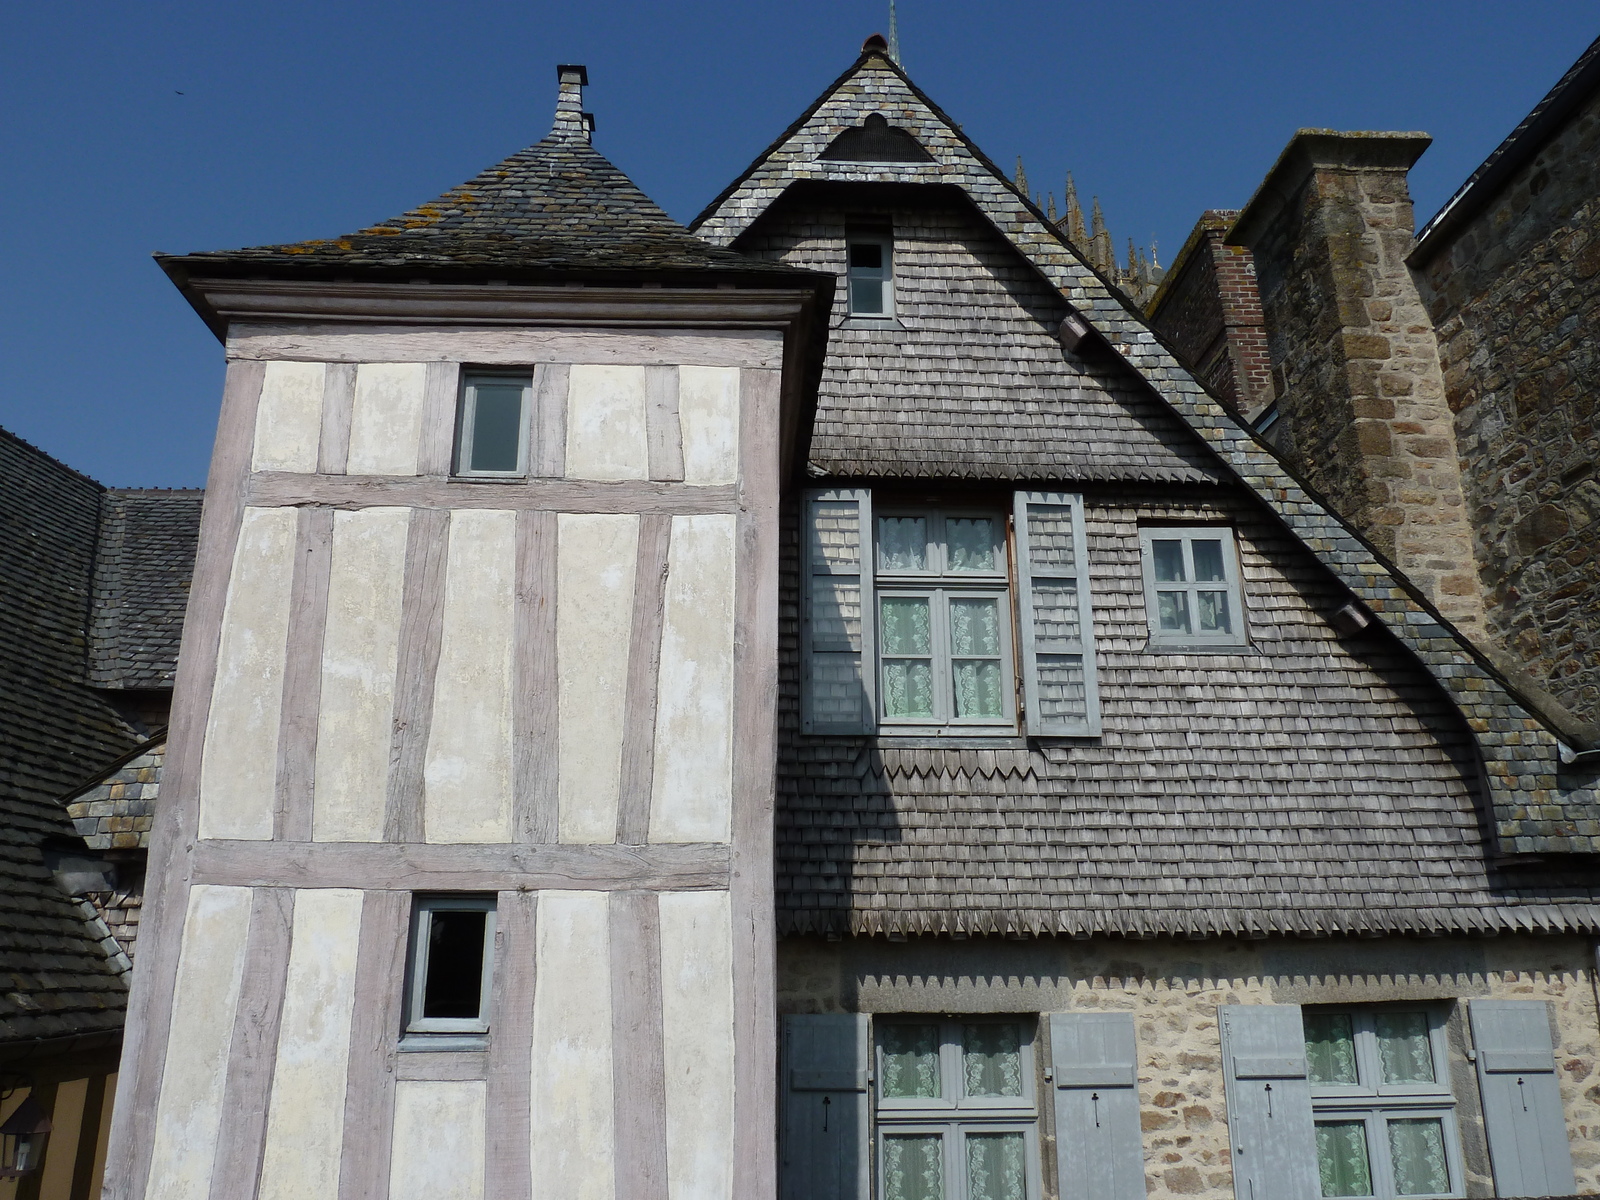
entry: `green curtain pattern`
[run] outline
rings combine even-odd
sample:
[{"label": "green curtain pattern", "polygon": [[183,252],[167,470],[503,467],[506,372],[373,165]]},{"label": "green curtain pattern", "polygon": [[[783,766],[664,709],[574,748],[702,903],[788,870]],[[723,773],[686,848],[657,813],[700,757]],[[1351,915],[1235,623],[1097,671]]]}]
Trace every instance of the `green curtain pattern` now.
[{"label": "green curtain pattern", "polygon": [[968,1134],[965,1140],[966,1146],[968,1186],[968,1200],[1026,1200],[1026,1137],[1020,1132]]},{"label": "green curtain pattern", "polygon": [[969,659],[963,656],[999,656],[1001,643],[999,606],[998,599],[959,597],[950,599],[948,608],[949,616],[955,713],[958,718],[999,718],[1005,713],[1002,691],[1002,668],[998,658]]},{"label": "green curtain pattern", "polygon": [[884,1200],[943,1200],[944,1194],[942,1151],[942,1138],[936,1134],[897,1135],[884,1135],[883,1142]]},{"label": "green curtain pattern", "polygon": [[941,1095],[939,1061],[940,1035],[938,1026],[931,1024],[888,1024],[883,1027],[881,1042],[883,1058],[883,1095],[888,1099],[937,1098]]},{"label": "green curtain pattern", "polygon": [[1378,1047],[1383,1083],[1432,1083],[1436,1080],[1429,1039],[1429,1021],[1426,1013],[1415,1011],[1381,1011],[1374,1016],[1374,1026]]},{"label": "green curtain pattern", "polygon": [[997,538],[994,519],[985,517],[973,518],[960,518],[948,517],[945,521],[947,557],[947,569],[952,572],[974,572],[993,573],[997,572],[996,555]]},{"label": "green curtain pattern", "polygon": [[910,571],[923,572],[928,570],[927,551],[927,520],[923,517],[880,517],[878,523],[879,570],[888,571]]},{"label": "green curtain pattern", "polygon": [[1359,1084],[1352,1017],[1346,1013],[1306,1012],[1303,1017],[1306,1044],[1309,1082],[1313,1084],[1354,1085]]},{"label": "green curtain pattern", "polygon": [[1434,1118],[1389,1119],[1387,1129],[1396,1191],[1399,1196],[1440,1195],[1450,1190],[1442,1120]]},{"label": "green curtain pattern", "polygon": [[933,717],[933,685],[931,660],[924,657],[899,657],[932,655],[930,599],[923,597],[883,597],[880,602],[880,624],[883,660],[884,712],[889,717]]},{"label": "green curtain pattern", "polygon": [[969,1097],[1019,1097],[1023,1096],[1021,1041],[1018,1025],[1007,1023],[974,1023],[963,1026],[963,1093]]},{"label": "green curtain pattern", "polygon": [[1343,1121],[1318,1122],[1315,1127],[1316,1144],[1321,1191],[1323,1197],[1364,1197],[1373,1195],[1372,1180],[1364,1121]]}]

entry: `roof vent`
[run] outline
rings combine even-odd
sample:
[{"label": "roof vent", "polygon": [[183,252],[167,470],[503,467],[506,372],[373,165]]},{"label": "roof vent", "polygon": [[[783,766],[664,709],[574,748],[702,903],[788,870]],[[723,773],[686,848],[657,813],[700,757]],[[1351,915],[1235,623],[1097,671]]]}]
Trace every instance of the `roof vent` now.
[{"label": "roof vent", "polygon": [[882,34],[874,33],[867,38],[863,44],[862,53],[875,53],[887,55],[889,47],[888,42]]},{"label": "roof vent", "polygon": [[824,160],[837,160],[863,162],[932,162],[933,158],[926,148],[907,130],[889,125],[883,114],[873,113],[866,117],[861,126],[846,129],[835,138],[819,157]]},{"label": "roof vent", "polygon": [[588,83],[586,67],[582,65],[558,65],[559,90],[554,124],[551,133],[552,140],[589,142],[594,121],[583,112],[583,89]]}]

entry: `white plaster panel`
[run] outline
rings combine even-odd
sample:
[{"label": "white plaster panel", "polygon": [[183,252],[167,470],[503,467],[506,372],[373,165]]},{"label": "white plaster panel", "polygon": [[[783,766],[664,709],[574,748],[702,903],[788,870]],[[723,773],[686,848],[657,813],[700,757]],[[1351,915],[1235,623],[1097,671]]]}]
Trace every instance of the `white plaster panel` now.
[{"label": "white plaster panel", "polygon": [[379,841],[383,833],[410,509],[385,507],[334,513],[330,582],[321,671],[321,687],[313,797],[313,838],[322,841]]},{"label": "white plaster panel", "polygon": [[424,824],[426,841],[457,843],[510,841],[511,835],[512,722],[511,703],[513,665],[516,513],[504,510],[455,510],[451,515],[447,557],[442,636],[430,732],[424,771]]},{"label": "white plaster panel", "polygon": [[346,470],[348,474],[411,476],[417,475],[427,368],[425,363],[362,363],[357,368]]},{"label": "white plaster panel", "polygon": [[247,508],[243,515],[226,598],[201,769],[199,831],[201,838],[270,839],[273,833],[282,688],[289,631],[298,515],[294,508]]},{"label": "white plaster panel", "polygon": [[607,843],[615,842],[631,619],[634,595],[639,517],[626,514],[561,514],[558,518],[557,643],[558,672],[558,837],[562,842]]},{"label": "white plaster panel", "polygon": [[[486,1085],[481,1081],[401,1081],[395,1084],[395,1105],[388,1195],[390,1200],[481,1200],[485,1191]],[[334,1190],[317,1194],[333,1197]]]},{"label": "white plaster panel", "polygon": [[258,1200],[299,1200],[304,1197],[337,1195],[338,1188],[357,955],[363,896],[358,889],[299,890],[295,896],[291,945],[267,1123]]},{"label": "white plaster panel", "polygon": [[607,893],[546,891],[539,896],[531,1090],[531,1144],[535,1200],[611,1200],[614,1194],[613,1050]]},{"label": "white plaster panel", "polygon": [[197,884],[189,892],[182,939],[146,1195],[164,1200],[207,1200],[221,1121],[223,1095],[251,911],[251,889]]},{"label": "white plaster panel", "polygon": [[659,671],[650,829],[650,840],[668,842],[729,841],[731,828],[732,784],[733,662],[736,516],[728,514],[673,517]]},{"label": "white plaster panel", "polygon": [[322,362],[273,361],[265,364],[262,390],[258,405],[252,457],[252,469],[312,473],[317,470],[326,367]]},{"label": "white plaster panel", "polygon": [[729,892],[665,892],[659,897],[660,911],[668,1200],[729,1200],[733,1193],[735,1083],[732,936]]},{"label": "white plaster panel", "polygon": [[641,366],[579,365],[570,367],[565,471],[568,478],[597,480],[648,479],[648,447],[645,369]]},{"label": "white plaster panel", "polygon": [[683,453],[684,483],[704,485],[733,483],[737,479],[740,406],[740,370],[728,367],[684,366],[679,369],[679,414]]}]

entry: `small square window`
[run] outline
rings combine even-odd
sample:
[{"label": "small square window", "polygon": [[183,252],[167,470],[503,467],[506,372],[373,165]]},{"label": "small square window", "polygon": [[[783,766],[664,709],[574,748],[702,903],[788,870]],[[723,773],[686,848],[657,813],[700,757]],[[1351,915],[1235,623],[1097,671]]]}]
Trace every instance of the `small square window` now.
[{"label": "small square window", "polygon": [[417,898],[413,907],[407,981],[405,1033],[432,1040],[441,1035],[478,1036],[488,1032],[489,999],[491,992],[496,906],[494,898],[443,896]]},{"label": "small square window", "polygon": [[1143,527],[1140,532],[1150,648],[1239,647],[1247,644],[1236,550],[1231,529],[1214,527]]},{"label": "small square window", "polygon": [[458,427],[456,473],[463,476],[510,477],[526,475],[527,469],[532,380],[527,376],[467,375],[464,380]]},{"label": "small square window", "polygon": [[884,234],[850,234],[847,239],[847,299],[849,315],[853,317],[890,318],[894,316],[893,262],[893,238]]}]

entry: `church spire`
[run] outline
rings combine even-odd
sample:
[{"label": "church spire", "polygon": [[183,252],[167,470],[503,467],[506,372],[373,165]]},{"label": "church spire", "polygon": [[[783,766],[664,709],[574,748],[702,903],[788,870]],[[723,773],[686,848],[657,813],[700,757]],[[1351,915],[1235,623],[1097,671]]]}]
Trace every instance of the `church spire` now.
[{"label": "church spire", "polygon": [[1070,171],[1066,179],[1064,202],[1065,206],[1065,231],[1069,241],[1080,248],[1086,248],[1088,241],[1083,212]]},{"label": "church spire", "polygon": [[1017,159],[1016,173],[1014,182],[1017,188],[1023,195],[1026,199],[1028,196],[1028,184],[1022,157],[1019,155]]},{"label": "church spire", "polygon": [[1104,219],[1099,199],[1096,195],[1093,199],[1092,216],[1092,228],[1089,240],[1088,254],[1091,264],[1103,274],[1109,276],[1116,268],[1115,252],[1111,238]]}]

